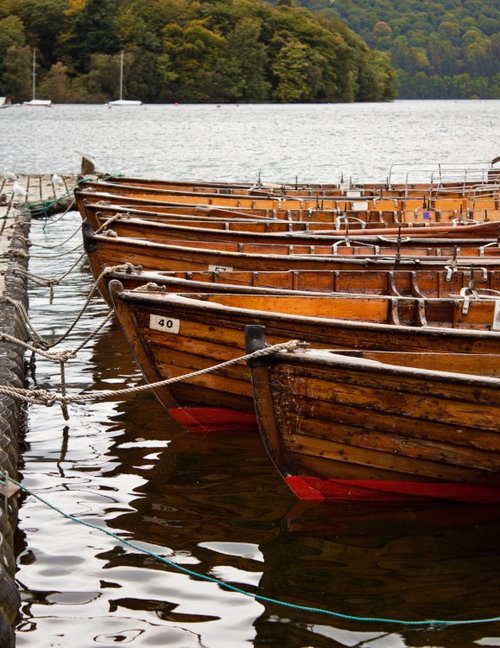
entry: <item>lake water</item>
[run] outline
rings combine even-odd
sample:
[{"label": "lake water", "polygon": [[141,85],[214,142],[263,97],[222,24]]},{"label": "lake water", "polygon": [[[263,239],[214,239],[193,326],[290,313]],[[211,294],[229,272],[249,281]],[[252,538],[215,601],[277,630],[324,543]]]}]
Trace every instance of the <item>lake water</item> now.
[{"label": "lake water", "polygon": [[[21,468],[23,484],[56,509],[30,495],[23,496],[19,515],[17,583],[22,597],[17,634],[17,648],[104,648],[121,644],[137,648],[172,646],[176,648],[286,648],[363,646],[372,648],[500,646],[500,623],[415,626],[398,621],[443,620],[479,620],[500,615],[500,513],[489,507],[446,505],[409,506],[306,504],[296,502],[270,463],[257,436],[241,434],[190,435],[171,420],[152,395],[116,396],[110,392],[142,383],[141,375],[115,321],[110,321],[68,365],[66,378],[68,391],[110,390],[109,400],[71,407],[66,421],[58,407],[31,406]],[[383,104],[306,106],[144,106],[120,110],[97,106],[55,106],[50,109],[11,108],[0,112],[0,172],[77,172],[82,151],[95,157],[99,171],[183,179],[284,181],[311,180],[336,182],[341,178],[385,180],[393,164],[393,173],[426,176],[464,165],[477,172],[500,153],[500,101],[443,102],[438,101]],[[82,263],[56,288],[52,305],[45,287],[30,285],[30,316],[39,334],[53,341],[68,328],[82,308],[93,283]],[[32,222],[30,271],[37,275],[59,277],[79,258],[79,215],[73,211],[60,220]],[[107,314],[105,304],[97,295],[61,348],[76,348]],[[29,384],[59,390],[58,365],[39,358]],[[91,523],[91,528],[64,517],[63,513]]]}]

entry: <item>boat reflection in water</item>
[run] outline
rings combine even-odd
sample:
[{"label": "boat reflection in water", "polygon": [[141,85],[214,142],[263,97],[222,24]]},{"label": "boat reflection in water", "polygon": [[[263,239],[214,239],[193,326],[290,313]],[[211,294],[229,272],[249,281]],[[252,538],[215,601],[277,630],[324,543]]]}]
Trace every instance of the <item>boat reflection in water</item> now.
[{"label": "boat reflection in water", "polygon": [[[499,624],[410,626],[359,619],[370,617],[406,620],[467,620],[496,617],[500,608],[500,513],[495,506],[459,504],[319,503],[295,502],[268,459],[258,435],[227,433],[192,436],[170,419],[150,393],[119,403],[114,424],[123,430],[110,448],[117,476],[132,472],[145,479],[125,511],[107,519],[108,528],[202,577],[182,573],[138,552],[129,553],[118,547],[99,556],[105,562],[106,580],[113,580],[114,572],[135,584],[123,598],[116,589],[111,608],[138,614],[152,611],[166,633],[180,628],[198,635],[203,645],[222,645],[212,640],[216,636],[236,645],[304,647],[309,646],[426,646],[460,648],[477,644],[500,645]],[[204,575],[261,597],[256,601],[206,581]],[[310,608],[347,615],[342,619]],[[279,605],[274,599],[307,609]],[[102,339],[104,353],[110,349]]]}]

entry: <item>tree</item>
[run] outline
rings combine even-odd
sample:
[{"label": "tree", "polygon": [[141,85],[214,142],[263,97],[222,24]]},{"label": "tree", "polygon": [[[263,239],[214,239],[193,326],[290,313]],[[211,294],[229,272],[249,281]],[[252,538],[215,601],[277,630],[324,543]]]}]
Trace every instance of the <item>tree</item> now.
[{"label": "tree", "polygon": [[57,44],[61,26],[64,20],[64,12],[66,5],[66,0],[24,0],[23,20],[28,38],[28,42],[40,52],[42,61],[49,65],[56,62],[57,56]]},{"label": "tree", "polygon": [[74,13],[68,21],[68,31],[64,31],[60,37],[60,50],[67,62],[71,62],[76,70],[81,73],[88,71],[92,55],[97,54],[113,54],[119,52],[123,47],[116,31],[114,21],[117,11],[117,0],[86,0],[81,10]]},{"label": "tree", "polygon": [[23,46],[26,42],[26,36],[23,23],[19,17],[13,15],[0,19],[0,59],[11,46]]},{"label": "tree", "polygon": [[6,89],[6,93],[12,96],[17,102],[21,102],[30,99],[32,94],[32,50],[29,46],[20,47],[13,45],[7,51],[4,60],[4,65],[3,84]]},{"label": "tree", "polygon": [[227,50],[229,58],[237,63],[235,73],[238,79],[238,91],[236,100],[259,102],[268,100],[271,85],[267,78],[267,72],[269,64],[266,44],[259,41],[262,29],[262,22],[258,18],[250,17],[243,17],[236,24],[234,28],[229,34],[227,40]]},{"label": "tree", "polygon": [[311,99],[311,89],[307,82],[307,73],[309,64],[308,59],[308,48],[295,37],[289,33],[275,37],[281,43],[271,67],[275,82],[272,94],[272,99],[280,103],[287,102],[306,101]]},{"label": "tree", "polygon": [[395,95],[394,73],[391,67],[388,55],[380,52],[370,51],[367,57],[361,62],[358,80],[359,86],[358,100],[365,101],[373,101],[390,100],[394,99]]},{"label": "tree", "polygon": [[49,97],[54,103],[66,103],[72,101],[72,90],[67,68],[60,62],[56,62],[50,69],[42,83],[39,84],[39,90],[41,95]]},{"label": "tree", "polygon": [[228,87],[223,74],[224,68],[224,59],[225,39],[219,34],[209,29],[206,25],[206,20],[191,20],[185,27],[173,24],[165,26],[164,35],[164,49],[172,61],[173,68],[175,72],[175,78],[170,88],[171,92],[170,100],[177,101],[193,101],[197,102],[212,101],[219,101],[222,95],[232,91]]}]

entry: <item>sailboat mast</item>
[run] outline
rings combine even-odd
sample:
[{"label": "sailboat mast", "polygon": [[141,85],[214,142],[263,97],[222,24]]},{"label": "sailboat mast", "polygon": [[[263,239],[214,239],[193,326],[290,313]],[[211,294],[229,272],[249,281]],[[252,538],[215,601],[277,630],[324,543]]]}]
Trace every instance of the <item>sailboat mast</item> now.
[{"label": "sailboat mast", "polygon": [[36,48],[33,48],[33,52],[32,73],[32,99],[36,99]]},{"label": "sailboat mast", "polygon": [[124,53],[122,50],[121,54],[120,65],[120,84],[119,95],[119,99],[122,100],[123,90],[123,73],[124,57]]}]

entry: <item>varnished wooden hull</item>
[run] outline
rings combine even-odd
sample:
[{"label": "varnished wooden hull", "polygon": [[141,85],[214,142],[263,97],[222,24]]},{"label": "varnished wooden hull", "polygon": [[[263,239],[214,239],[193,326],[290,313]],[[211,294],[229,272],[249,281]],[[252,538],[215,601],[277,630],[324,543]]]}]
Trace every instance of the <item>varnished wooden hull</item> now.
[{"label": "varnished wooden hull", "polygon": [[[308,270],[286,271],[244,271],[223,272],[181,271],[175,272],[143,271],[139,268],[135,271],[112,271],[107,276],[107,281],[117,279],[128,289],[133,289],[148,283],[153,283],[166,292],[256,293],[263,292],[269,294],[275,291],[284,292],[291,291],[295,292],[346,293],[365,294],[423,298],[457,297],[465,291],[470,293],[473,289],[479,294],[490,294],[492,290],[500,293],[500,273],[493,271],[466,271],[458,270],[452,273],[435,271],[322,271]],[[106,286],[103,291],[108,294]]]},{"label": "varnished wooden hull", "polygon": [[[335,306],[325,297],[299,299],[287,296],[201,295],[197,297],[122,290],[120,282],[113,281],[110,285],[116,312],[146,379],[151,382],[173,378],[216,365],[244,354],[244,327],[250,324],[265,324],[270,344],[298,339],[323,347],[418,351],[432,349],[450,353],[466,353],[497,354],[499,349],[500,333],[476,330],[402,326],[380,323],[390,321],[386,303],[377,305],[369,314],[370,303],[356,300],[357,316],[343,309],[345,319],[334,318]],[[255,425],[249,375],[245,366],[235,365],[230,367],[155,389],[155,393],[173,416],[191,430],[252,429]],[[367,320],[378,317],[378,322]]]},{"label": "varnished wooden hull", "polygon": [[355,196],[343,195],[338,196],[311,194],[306,195],[247,193],[226,192],[186,191],[148,186],[137,186],[106,182],[101,183],[87,183],[80,186],[79,193],[102,191],[114,195],[158,203],[165,202],[189,205],[217,206],[223,208],[242,208],[250,210],[266,209],[271,210],[290,210],[303,214],[313,211],[330,210],[356,218],[375,217],[383,213],[394,222],[451,222],[461,218],[473,218],[477,220],[497,219],[500,215],[499,192],[495,185],[488,187],[485,195],[465,194],[457,191],[455,196],[450,193],[430,202],[426,193],[413,197],[407,195],[394,197],[362,196],[357,191]]},{"label": "varnished wooden hull", "polygon": [[492,168],[491,175],[481,174],[472,179],[460,181],[450,179],[446,181],[436,178],[427,182],[387,183],[368,182],[356,183],[330,183],[298,182],[292,183],[272,182],[221,182],[179,181],[121,176],[113,176],[107,177],[106,182],[123,185],[161,189],[173,189],[179,191],[216,191],[224,193],[241,192],[254,194],[265,193],[301,195],[325,195],[337,196],[360,191],[364,195],[383,196],[426,195],[447,194],[462,195],[475,188],[480,184],[489,183],[495,184],[498,175]]},{"label": "varnished wooden hull", "polygon": [[[251,218],[249,213],[245,212],[242,217],[236,212],[214,211],[214,215],[205,215],[213,212],[195,213],[195,210],[183,210],[183,213],[149,211],[118,205],[88,202],[84,200],[79,203],[82,218],[88,222],[94,230],[106,226],[115,227],[116,220],[122,218],[155,221],[166,224],[171,228],[181,226],[185,228],[224,231],[223,238],[235,233],[274,234],[273,238],[281,234],[289,239],[305,232],[309,237],[313,235],[323,235],[338,239],[355,232],[355,240],[365,240],[370,236],[370,242],[381,244],[382,240],[374,237],[388,237],[417,238],[441,237],[448,239],[481,239],[485,242],[498,239],[500,235],[500,220],[464,225],[434,225],[412,227],[408,224],[401,224],[397,227],[390,227],[381,222],[371,222],[363,223],[364,229],[355,226],[351,223],[348,230],[331,220],[304,220],[300,221],[267,217],[257,214],[255,218]],[[187,231],[184,238],[192,238]]]},{"label": "varnished wooden hull", "polygon": [[178,202],[174,196],[142,195],[133,193],[112,193],[87,189],[75,191],[75,198],[78,209],[83,214],[84,208],[94,204],[106,204],[149,212],[190,215],[203,214],[212,217],[254,219],[258,218],[299,222],[324,222],[332,226],[356,228],[386,227],[398,225],[404,227],[408,225],[424,227],[435,225],[434,219],[428,219],[416,213],[406,222],[401,222],[393,206],[387,210],[379,209],[353,213],[340,207],[328,208],[319,202],[315,207],[302,208],[298,202],[284,208],[279,202],[277,206],[258,206],[248,207],[248,200],[242,205],[225,205],[214,202]]},{"label": "varnished wooden hull", "polygon": [[[362,257],[334,256],[316,254],[302,255],[290,253],[290,247],[282,246],[282,254],[265,253],[263,247],[261,253],[246,253],[220,249],[224,246],[203,247],[172,245],[168,245],[130,238],[95,235],[88,223],[83,223],[84,246],[87,253],[94,278],[98,278],[104,269],[129,263],[147,270],[219,271],[246,270],[252,271],[267,270],[328,270],[434,270],[452,272],[453,268],[462,269],[482,268],[497,272],[500,265],[500,259],[493,257],[446,257],[430,256],[419,258],[410,257],[382,256]],[[266,249],[276,249],[276,245]]]},{"label": "varnished wooden hull", "polygon": [[[301,499],[376,499],[437,498],[476,501],[500,501],[500,378],[494,378],[409,367],[322,351],[306,350],[279,354],[250,362],[256,412],[260,430],[268,453],[291,490]],[[495,356],[496,374],[500,366],[500,356]],[[485,366],[479,361],[477,371],[485,371]],[[246,351],[251,352],[256,346],[249,346]],[[431,358],[428,365],[436,364]]]},{"label": "varnished wooden hull", "polygon": [[275,211],[268,209],[253,209],[249,210],[235,207],[227,208],[218,205],[192,204],[179,203],[174,200],[157,200],[141,197],[85,190],[75,190],[74,194],[77,207],[83,217],[86,207],[92,205],[98,205],[103,208],[109,205],[127,210],[139,210],[143,212],[159,214],[198,215],[227,218],[241,218],[245,219],[272,218],[278,216]]},{"label": "varnished wooden hull", "polygon": [[[329,233],[301,232],[268,232],[258,223],[253,227],[249,224],[247,230],[236,231],[229,229],[201,227],[193,227],[185,224],[160,222],[145,219],[126,217],[115,217],[107,227],[121,237],[128,237],[166,244],[177,242],[188,245],[194,244],[207,247],[212,243],[219,247],[227,242],[233,251],[239,251],[241,246],[286,245],[293,245],[296,253],[334,254],[338,255],[353,256],[398,254],[408,256],[454,256],[484,256],[486,250],[500,256],[497,240],[500,230],[500,221],[492,225],[497,225],[495,235],[491,237],[465,238],[450,237],[427,231],[427,237],[419,235],[414,237],[408,234],[399,236],[359,234],[355,236]],[[98,222],[90,223],[93,227],[103,225]],[[251,247],[258,251],[260,247]]]}]

